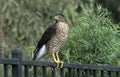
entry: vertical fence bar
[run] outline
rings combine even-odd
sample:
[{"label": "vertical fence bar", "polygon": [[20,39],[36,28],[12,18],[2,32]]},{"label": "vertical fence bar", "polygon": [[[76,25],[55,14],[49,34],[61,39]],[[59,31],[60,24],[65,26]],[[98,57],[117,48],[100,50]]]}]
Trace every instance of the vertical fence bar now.
[{"label": "vertical fence bar", "polygon": [[55,77],[55,73],[56,75],[55,71],[55,67],[53,67],[51,68],[52,72],[52,77]]},{"label": "vertical fence bar", "polygon": [[111,77],[111,71],[108,71],[108,77]]},{"label": "vertical fence bar", "polygon": [[96,70],[93,70],[93,77],[97,77],[97,75]]},{"label": "vertical fence bar", "polygon": [[64,68],[60,68],[60,77],[64,77]]},{"label": "vertical fence bar", "polygon": [[37,66],[34,66],[34,77],[38,77],[38,71]]},{"label": "vertical fence bar", "polygon": [[80,77],[80,69],[76,69],[77,73],[77,77]]},{"label": "vertical fence bar", "polygon": [[68,77],[72,77],[72,69],[70,68],[68,68]]},{"label": "vertical fence bar", "polygon": [[46,77],[46,67],[43,66],[42,69],[43,77]]},{"label": "vertical fence bar", "polygon": [[89,70],[87,68],[85,71],[85,77],[89,77]]},{"label": "vertical fence bar", "polygon": [[26,65],[24,66],[25,70],[24,68],[25,72],[24,75],[25,77],[29,77],[28,66]]},{"label": "vertical fence bar", "polygon": [[116,72],[116,77],[120,77],[120,76],[119,72]]},{"label": "vertical fence bar", "polygon": [[18,60],[18,64],[12,65],[12,77],[22,77],[22,69],[21,65],[22,55],[20,51],[16,50],[12,52],[12,58],[17,58]]},{"label": "vertical fence bar", "polygon": [[104,72],[105,71],[101,70],[101,77],[104,77]]},{"label": "vertical fence bar", "polygon": [[4,64],[4,77],[8,77],[8,65],[6,64]]}]

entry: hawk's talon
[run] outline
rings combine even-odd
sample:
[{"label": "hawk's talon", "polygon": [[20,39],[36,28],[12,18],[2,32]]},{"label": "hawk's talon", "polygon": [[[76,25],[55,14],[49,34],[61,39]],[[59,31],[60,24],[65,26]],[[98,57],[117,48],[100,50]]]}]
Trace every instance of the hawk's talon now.
[{"label": "hawk's talon", "polygon": [[55,67],[59,68],[62,68],[64,63],[63,61],[58,61],[56,60],[55,62],[57,66]]},{"label": "hawk's talon", "polygon": [[59,61],[55,61],[55,62],[57,66],[55,67],[59,68],[60,61],[59,63]]},{"label": "hawk's talon", "polygon": [[60,66],[58,67],[62,68],[64,63],[63,61],[60,61]]},{"label": "hawk's talon", "polygon": [[63,61],[56,61],[54,62],[58,65],[55,67],[59,68],[62,68],[64,63]]},{"label": "hawk's talon", "polygon": [[[52,55],[55,63],[57,64],[57,68],[62,68],[63,67],[63,63],[65,62],[61,61],[60,60],[58,54],[59,53],[56,53],[56,57],[55,56],[54,52]],[[57,57],[57,60],[56,58]]]}]

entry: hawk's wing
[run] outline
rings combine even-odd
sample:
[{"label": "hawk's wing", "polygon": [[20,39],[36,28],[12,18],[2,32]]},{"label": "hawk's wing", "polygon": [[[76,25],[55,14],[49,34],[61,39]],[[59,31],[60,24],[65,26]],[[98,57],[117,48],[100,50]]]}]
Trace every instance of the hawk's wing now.
[{"label": "hawk's wing", "polygon": [[53,25],[47,28],[39,41],[37,45],[35,50],[34,51],[34,58],[32,59],[35,59],[37,54],[38,53],[40,48],[45,44],[47,44],[48,41],[55,35],[56,31],[56,24]]}]

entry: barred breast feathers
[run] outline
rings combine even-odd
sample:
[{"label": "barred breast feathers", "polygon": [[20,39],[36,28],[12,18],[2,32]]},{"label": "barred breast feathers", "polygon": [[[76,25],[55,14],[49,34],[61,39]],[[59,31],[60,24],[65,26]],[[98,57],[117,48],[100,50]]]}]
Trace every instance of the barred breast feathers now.
[{"label": "barred breast feathers", "polygon": [[59,22],[58,24],[57,22],[57,30],[56,30],[58,35],[64,37],[62,38],[67,38],[69,30],[69,28],[68,24],[63,22]]},{"label": "barred breast feathers", "polygon": [[[60,22],[56,24],[56,30],[57,28],[55,36],[49,41],[48,45],[48,49],[51,48],[49,49],[53,48],[55,51],[61,47],[63,45],[67,38],[68,34],[69,28],[68,24],[61,22]],[[54,49],[54,48],[55,48],[56,49]]]}]

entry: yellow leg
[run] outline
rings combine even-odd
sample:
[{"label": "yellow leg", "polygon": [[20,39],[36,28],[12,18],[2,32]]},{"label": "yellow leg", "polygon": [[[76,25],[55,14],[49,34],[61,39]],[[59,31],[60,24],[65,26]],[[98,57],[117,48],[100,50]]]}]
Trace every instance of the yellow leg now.
[{"label": "yellow leg", "polygon": [[60,61],[59,57],[58,52],[56,52],[56,56],[58,61],[59,61],[60,66],[58,67],[62,68],[63,67],[63,63],[65,62],[61,61]]},{"label": "yellow leg", "polygon": [[58,61],[60,61],[59,57],[58,52],[56,52],[56,56]]},{"label": "yellow leg", "polygon": [[59,66],[59,62],[56,58],[54,54],[54,52],[52,55],[55,62],[56,62],[57,66],[58,68]]}]

